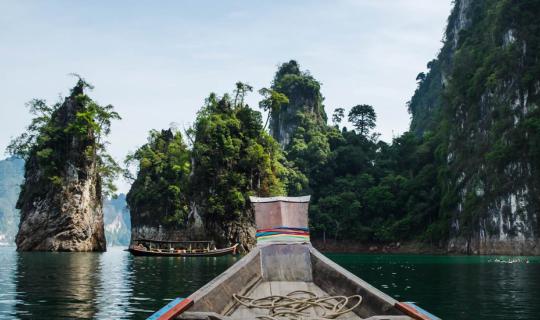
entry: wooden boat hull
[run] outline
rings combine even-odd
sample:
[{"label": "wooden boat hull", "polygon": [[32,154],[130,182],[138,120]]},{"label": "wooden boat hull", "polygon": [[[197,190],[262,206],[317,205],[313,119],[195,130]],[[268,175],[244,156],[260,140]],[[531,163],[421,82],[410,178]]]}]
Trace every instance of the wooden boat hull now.
[{"label": "wooden boat hull", "polygon": [[[441,320],[413,304],[397,301],[333,262],[311,246],[309,241],[307,205],[310,196],[294,198],[279,197],[273,198],[251,198],[255,211],[257,230],[257,246],[247,255],[219,276],[186,298],[178,298],[154,314],[148,319],[167,320],[173,319],[208,320],[282,319],[284,315],[294,314],[307,319],[329,315],[324,319],[409,320]],[[298,300],[291,300],[291,295],[299,292],[314,297],[309,303],[298,306]],[[321,305],[313,306],[321,301],[328,301],[334,303],[330,308],[331,315],[320,311]],[[287,306],[274,304],[283,301],[283,297],[290,300],[284,301]],[[293,305],[300,309],[290,310]],[[291,233],[300,235],[291,238]]]},{"label": "wooden boat hull", "polygon": [[162,252],[144,250],[132,247],[128,249],[133,255],[138,256],[151,256],[174,257],[211,257],[222,256],[230,254],[235,254],[238,245],[236,243],[234,246],[226,248],[213,250],[206,252],[174,252],[160,251]]},{"label": "wooden boat hull", "polygon": [[372,320],[385,319],[390,320],[439,319],[433,316],[429,317],[419,312],[415,313],[411,308],[387,295],[333,262],[309,244],[276,244],[266,247],[256,248],[225,272],[191,295],[183,300],[183,308],[176,307],[176,313],[169,311],[169,317],[159,317],[155,319],[188,319],[193,320],[214,319],[218,320],[251,319],[264,315],[264,311],[251,310],[239,304],[233,299],[232,294],[259,297],[278,294],[284,294],[297,290],[307,290],[322,295],[338,295],[349,296],[357,294],[362,295],[363,301],[357,309],[336,319],[368,319]]}]

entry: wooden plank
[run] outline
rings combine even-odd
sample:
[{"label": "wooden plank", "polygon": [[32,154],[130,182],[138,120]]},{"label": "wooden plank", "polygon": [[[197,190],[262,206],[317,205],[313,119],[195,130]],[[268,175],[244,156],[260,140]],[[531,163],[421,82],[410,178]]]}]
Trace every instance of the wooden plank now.
[{"label": "wooden plank", "polygon": [[[271,281],[270,284],[271,291],[273,295],[280,295],[285,296],[289,294],[294,291],[298,291],[300,290],[305,291],[309,291],[309,287],[307,282],[293,281]],[[304,311],[308,313],[313,317],[317,315],[313,308],[309,308]]]},{"label": "wooden plank", "polygon": [[274,244],[268,246],[260,247],[261,255],[262,278],[266,281],[297,281],[312,282],[311,261],[309,249],[308,245],[296,244]]},{"label": "wooden plank", "polygon": [[265,198],[249,197],[255,210],[255,218],[257,229],[264,229],[273,228],[281,226],[294,227],[308,227],[308,209],[310,196],[305,197],[285,197]]},{"label": "wooden plank", "polygon": [[379,315],[406,315],[394,306],[398,301],[387,295],[332,261],[323,255],[314,248],[310,247],[313,271],[313,282],[330,295],[343,295],[348,296],[358,294],[362,296],[363,301],[359,308],[355,309],[355,313],[361,317],[366,318]]},{"label": "wooden plank", "polygon": [[[308,290],[314,293],[318,296],[329,296],[329,294],[323,290],[318,286],[314,283],[308,283]],[[352,311],[345,314],[341,315],[334,319],[362,319]],[[330,300],[330,302],[336,303],[338,301],[334,300]]]},{"label": "wooden plank", "polygon": [[[264,315],[268,315],[269,311],[265,309],[259,309],[249,308],[240,304],[239,307],[231,314],[231,318],[236,319],[254,319],[258,316]],[[269,282],[261,282],[249,295],[250,298],[256,299],[266,297],[272,295],[271,290]]]},{"label": "wooden plank", "polygon": [[247,255],[223,273],[195,292],[189,298],[193,300],[194,304],[190,311],[216,312],[220,314],[229,309],[233,299],[231,295],[242,292],[245,288],[246,284],[251,283],[255,279],[261,277],[260,261],[258,248],[256,248]]}]

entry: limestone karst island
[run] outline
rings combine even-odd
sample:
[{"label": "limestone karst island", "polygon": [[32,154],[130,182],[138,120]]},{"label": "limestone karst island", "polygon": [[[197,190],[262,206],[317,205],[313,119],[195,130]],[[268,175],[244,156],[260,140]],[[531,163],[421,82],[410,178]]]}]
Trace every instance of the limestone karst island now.
[{"label": "limestone karst island", "polygon": [[288,1],[111,2],[52,2],[0,0],[0,102],[0,148],[6,152],[0,162],[0,319],[304,320],[355,319],[377,320],[500,319],[539,319],[540,308],[540,0]]}]

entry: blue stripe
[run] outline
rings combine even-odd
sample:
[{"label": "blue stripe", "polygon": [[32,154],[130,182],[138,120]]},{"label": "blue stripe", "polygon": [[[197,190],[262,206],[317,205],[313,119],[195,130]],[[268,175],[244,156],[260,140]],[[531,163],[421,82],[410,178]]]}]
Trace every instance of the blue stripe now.
[{"label": "blue stripe", "polygon": [[184,300],[184,298],[177,298],[173,300],[156,312],[146,319],[149,320],[157,320],[163,315],[178,304]]}]

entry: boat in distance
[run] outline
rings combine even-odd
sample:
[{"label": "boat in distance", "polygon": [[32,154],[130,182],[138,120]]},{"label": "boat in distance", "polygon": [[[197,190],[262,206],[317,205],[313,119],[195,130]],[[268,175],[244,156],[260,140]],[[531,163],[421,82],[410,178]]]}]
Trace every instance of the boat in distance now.
[{"label": "boat in distance", "polygon": [[221,256],[229,254],[236,254],[238,243],[230,247],[220,249],[216,248],[212,241],[167,241],[143,239],[134,239],[127,250],[135,256],[150,256],[179,257],[210,257]]},{"label": "boat in distance", "polygon": [[257,246],[249,253],[220,275],[186,298],[176,298],[147,319],[154,320],[184,319],[189,320],[224,320],[259,319],[264,320],[337,319],[402,320],[441,320],[411,302],[399,302],[335,263],[321,253],[311,245],[309,240],[308,215],[309,196],[297,197],[251,198],[255,213]]}]

